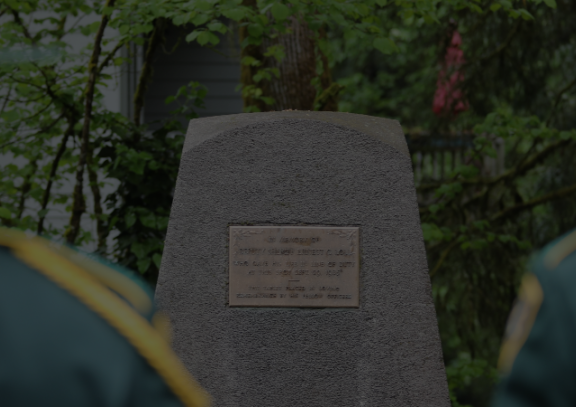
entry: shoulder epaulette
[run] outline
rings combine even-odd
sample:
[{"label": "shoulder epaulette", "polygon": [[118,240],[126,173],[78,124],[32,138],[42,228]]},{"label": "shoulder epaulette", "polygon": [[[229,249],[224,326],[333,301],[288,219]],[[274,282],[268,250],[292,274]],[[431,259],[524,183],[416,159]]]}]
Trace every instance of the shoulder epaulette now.
[{"label": "shoulder epaulette", "polygon": [[16,257],[71,294],[115,328],[148,362],[158,373],[183,404],[190,407],[208,407],[209,397],[190,375],[171,349],[169,344],[160,332],[152,327],[146,318],[140,313],[152,308],[152,302],[140,288],[128,278],[92,260],[85,258],[79,253],[56,243],[16,230],[0,228],[0,245],[8,247]]}]

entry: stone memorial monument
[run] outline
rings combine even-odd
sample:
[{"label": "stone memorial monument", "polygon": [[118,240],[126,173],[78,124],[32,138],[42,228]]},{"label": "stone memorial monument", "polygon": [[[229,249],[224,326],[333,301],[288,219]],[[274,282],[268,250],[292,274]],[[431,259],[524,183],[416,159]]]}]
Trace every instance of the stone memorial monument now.
[{"label": "stone memorial monument", "polygon": [[288,111],[232,115],[191,120],[184,146],[157,289],[157,300],[173,321],[175,350],[196,379],[211,393],[215,407],[317,407],[450,406],[448,391],[420,224],[410,157],[401,127],[397,121],[346,113]]}]

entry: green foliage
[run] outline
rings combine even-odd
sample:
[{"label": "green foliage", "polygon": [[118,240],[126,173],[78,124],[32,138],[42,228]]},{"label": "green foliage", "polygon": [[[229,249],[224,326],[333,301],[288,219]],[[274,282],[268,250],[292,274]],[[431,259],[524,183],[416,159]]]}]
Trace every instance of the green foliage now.
[{"label": "green foliage", "polygon": [[[448,2],[439,5],[436,13],[439,23],[429,24],[406,13],[403,26],[395,23],[396,12],[390,7],[379,10],[383,24],[379,29],[392,35],[399,51],[385,56],[345,29],[330,31],[328,45],[338,83],[347,86],[341,97],[340,110],[398,119],[409,133],[475,134],[474,147],[440,180],[427,176],[417,180],[420,212],[453,405],[468,404],[476,407],[488,405],[493,381],[493,372],[506,319],[530,254],[557,236],[576,226],[576,174],[571,157],[576,153],[574,109],[575,76],[573,71],[576,37],[569,21],[576,12],[576,4],[567,0],[555,2],[495,1],[477,4],[482,10],[470,8],[455,11]],[[431,108],[441,63],[454,27],[461,33],[466,61],[461,68],[465,78],[460,87],[469,102],[470,110],[455,117],[435,117]],[[488,173],[485,161],[498,156],[497,143],[503,143],[505,153],[504,172]]]},{"label": "green foliage", "polygon": [[[4,50],[0,67],[1,98],[0,123],[0,152],[14,162],[0,169],[0,220],[4,225],[32,230],[61,240],[66,231],[55,228],[43,219],[54,208],[70,213],[74,205],[73,195],[59,192],[61,186],[74,179],[82,144],[82,128],[88,84],[87,62],[94,49],[94,38],[102,23],[99,17],[90,21],[85,15],[102,13],[110,15],[109,25],[120,33],[112,40],[104,38],[101,43],[103,50],[97,62],[96,81],[91,108],[87,169],[93,194],[98,193],[104,184],[96,179],[103,174],[107,181],[116,180],[118,187],[110,196],[99,198],[94,195],[90,217],[98,221],[98,237],[82,229],[74,243],[81,245],[96,241],[99,251],[142,273],[153,283],[160,261],[184,132],[178,120],[196,118],[195,108],[201,106],[207,91],[196,82],[183,86],[166,102],[178,104],[171,113],[174,118],[163,123],[153,132],[137,126],[125,117],[107,110],[103,104],[101,91],[110,77],[105,70],[106,66],[130,62],[130,58],[116,56],[118,51],[129,43],[140,43],[161,25],[157,23],[180,4],[168,2],[146,2],[124,1],[116,2],[114,8],[101,8],[103,4],[80,1],[34,1],[21,3],[3,3],[0,12],[11,14],[14,18],[0,25],[0,44]],[[221,23],[213,22],[195,40],[215,43],[212,31],[223,33],[226,29]],[[86,45],[81,49],[72,50],[65,39],[72,35],[86,36]],[[107,235],[114,234],[116,245],[110,249],[106,247]],[[37,12],[49,12],[50,17],[38,18]],[[109,214],[101,210],[105,197]],[[145,81],[138,86],[145,88]]]},{"label": "green foliage", "polygon": [[[114,134],[97,141],[104,145],[99,154],[108,178],[120,180],[120,184],[114,193],[108,196],[106,202],[111,211],[108,222],[108,230],[117,230],[115,253],[117,260],[126,267],[137,270],[141,273],[154,285],[157,278],[172,201],[172,196],[175,184],[186,130],[178,120],[172,119],[162,123],[158,130],[151,132],[145,132],[135,139],[133,132]],[[175,117],[184,117],[189,120],[198,116],[193,108],[202,107],[206,89],[194,81],[180,88],[175,95],[168,98],[165,103],[177,103],[181,105],[170,113]]]},{"label": "green foliage", "polygon": [[452,404],[453,407],[471,407],[471,405],[465,405],[460,403],[456,396],[457,391],[473,385],[479,379],[487,378],[490,383],[495,383],[497,378],[497,373],[495,368],[491,366],[487,360],[481,359],[472,359],[470,354],[464,352],[459,354],[457,358],[453,359],[451,363],[446,366],[446,371]]},{"label": "green foliage", "polygon": [[[109,147],[102,148],[100,155],[108,169],[108,177],[122,180],[116,192],[108,196],[107,205],[112,210],[109,217],[109,228],[117,230],[115,253],[120,263],[130,268],[140,271],[153,283],[158,273],[158,260],[152,261],[162,255],[164,237],[168,224],[173,191],[184,137],[183,130],[178,122],[167,124],[151,134],[145,133],[136,144],[128,134],[127,139],[117,135],[105,142]],[[176,129],[177,135],[172,134]]]},{"label": "green foliage", "polygon": [[[443,181],[425,177],[417,184],[424,239],[428,253],[432,282],[453,405],[486,405],[494,379],[494,367],[502,330],[529,252],[576,225],[576,202],[571,194],[576,181],[573,160],[575,149],[574,83],[575,41],[572,19],[576,6],[571,0],[492,1],[460,0],[262,0],[248,3],[240,0],[121,0],[104,8],[103,2],[40,0],[19,1],[5,0],[0,7],[6,19],[0,27],[0,153],[13,161],[0,169],[0,223],[61,239],[66,234],[43,219],[58,207],[67,217],[80,202],[97,225],[97,234],[80,230],[75,244],[96,243],[100,252],[140,272],[153,283],[159,269],[184,132],[179,119],[193,119],[207,92],[199,83],[185,85],[165,101],[176,105],[169,120],[147,127],[106,109],[101,90],[111,82],[108,67],[130,63],[133,56],[119,56],[119,50],[131,43],[145,47],[153,59],[156,38],[168,23],[183,28],[185,40],[213,48],[228,31],[230,19],[247,32],[241,47],[271,43],[270,39],[289,33],[292,19],[304,21],[316,33],[315,44],[327,55],[342,94],[340,110],[399,119],[408,132],[475,132],[474,147]],[[463,90],[471,109],[457,117],[437,117],[430,111],[439,69],[453,27],[462,33],[465,57]],[[247,55],[240,63],[254,68],[252,83],[241,88],[243,94],[273,106],[274,100],[264,93],[265,85],[279,77],[280,71],[265,64],[263,59]],[[84,173],[91,193],[84,203],[59,188],[75,179],[83,147],[87,157]],[[506,171],[501,174],[487,174],[482,162],[497,155],[495,140],[502,140],[506,153]],[[91,115],[84,116],[89,86],[89,62],[99,44],[103,49],[97,58]],[[280,63],[286,56],[282,45],[273,44],[262,55]],[[105,31],[115,29],[98,44],[95,39],[104,15],[111,17]],[[103,185],[102,177],[117,184],[110,196],[96,198]],[[71,35],[87,38],[83,49],[71,49],[66,40]],[[138,84],[136,95],[141,98],[153,73],[151,69]],[[81,136],[84,120],[90,121],[87,141]],[[113,247],[105,245],[112,237]]]}]

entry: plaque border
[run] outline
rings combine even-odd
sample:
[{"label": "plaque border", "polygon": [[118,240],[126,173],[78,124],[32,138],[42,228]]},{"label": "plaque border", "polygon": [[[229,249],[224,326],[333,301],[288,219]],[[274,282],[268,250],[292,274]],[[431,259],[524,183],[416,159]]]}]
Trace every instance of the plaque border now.
[{"label": "plaque border", "polygon": [[[361,287],[362,275],[362,226],[357,224],[332,224],[328,225],[324,224],[273,224],[267,223],[263,224],[257,223],[234,223],[228,223],[226,227],[227,245],[226,277],[225,304],[225,308],[238,309],[280,310],[293,309],[317,309],[346,310],[360,310],[362,303],[362,291]],[[283,305],[230,305],[230,281],[231,263],[230,251],[233,245],[231,238],[231,234],[230,227],[246,227],[255,228],[259,227],[274,228],[280,228],[284,227],[299,228],[313,227],[322,228],[357,228],[358,236],[358,247],[356,255],[358,266],[357,278],[358,282],[358,300],[357,305],[349,306],[305,306]]]}]

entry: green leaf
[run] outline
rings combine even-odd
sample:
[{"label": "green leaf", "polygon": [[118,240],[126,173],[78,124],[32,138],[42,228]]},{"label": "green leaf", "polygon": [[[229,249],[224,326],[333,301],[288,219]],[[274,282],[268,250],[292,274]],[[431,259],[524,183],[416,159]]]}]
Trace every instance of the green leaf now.
[{"label": "green leaf", "polygon": [[374,48],[375,48],[381,52],[386,55],[392,54],[398,50],[398,48],[394,42],[391,39],[382,37],[377,37],[379,38],[374,39],[373,44]]},{"label": "green leaf", "polygon": [[251,56],[247,56],[243,58],[242,57],[241,63],[242,65],[251,66],[258,66],[262,63],[255,58]]},{"label": "green leaf", "polygon": [[195,11],[191,16],[190,12],[189,14],[180,14],[175,17],[172,19],[172,23],[177,26],[179,26],[187,23],[191,17],[196,15]]},{"label": "green leaf", "polygon": [[483,12],[481,7],[475,4],[471,3],[470,5],[469,3],[469,8],[474,11],[480,14]]},{"label": "green leaf", "polygon": [[159,270],[161,263],[162,255],[158,253],[155,253],[152,258],[152,259],[154,263]]},{"label": "green leaf", "polygon": [[430,212],[434,214],[443,208],[443,205],[437,204],[431,204],[429,208]]},{"label": "green leaf", "polygon": [[149,228],[156,229],[156,218],[154,214],[152,213],[148,213],[144,215],[140,215],[139,218],[140,222],[145,226]]},{"label": "green leaf", "polygon": [[556,9],[557,7],[557,5],[556,0],[544,0],[545,4],[551,8]]},{"label": "green leaf", "polygon": [[268,47],[264,54],[264,56],[271,56],[275,58],[278,62],[280,62],[284,59],[285,55],[285,50],[283,45],[274,45]]},{"label": "green leaf", "polygon": [[491,11],[495,12],[501,8],[502,6],[501,4],[495,3],[491,5],[490,8]]},{"label": "green leaf", "polygon": [[187,42],[191,42],[195,40],[204,30],[196,30],[186,36],[185,39]]},{"label": "green leaf", "polygon": [[248,26],[248,34],[249,32],[250,36],[257,37],[261,37],[263,33],[263,28],[261,25],[257,24],[252,24]]},{"label": "green leaf", "polygon": [[566,140],[572,138],[572,133],[568,131],[562,131],[559,133],[559,137],[563,140]]},{"label": "green leaf", "polygon": [[137,242],[133,242],[131,245],[131,252],[139,259],[143,258],[146,256],[147,252],[145,245],[141,243]]},{"label": "green leaf", "polygon": [[156,169],[160,168],[160,164],[157,161],[153,160],[148,163],[148,168],[152,170],[158,170]]},{"label": "green leaf", "polygon": [[158,216],[157,219],[157,226],[158,230],[163,230],[167,229],[169,218],[167,217],[162,217]]},{"label": "green leaf", "polygon": [[254,23],[259,23],[262,27],[269,25],[270,22],[268,18],[265,14],[259,14],[255,16]]},{"label": "green leaf", "polygon": [[150,258],[146,258],[137,261],[137,265],[139,272],[143,274],[144,273],[147,271],[151,263],[151,259]]},{"label": "green leaf", "polygon": [[499,236],[498,237],[498,238],[501,242],[506,243],[510,241],[511,240],[511,236],[507,235],[501,235]]},{"label": "green leaf", "polygon": [[444,236],[444,234],[439,227],[435,224],[426,223],[422,223],[421,227],[422,229],[424,240],[428,242],[434,241],[443,240]]},{"label": "green leaf", "polygon": [[138,157],[133,156],[128,158],[132,161],[128,165],[129,170],[134,173],[139,175],[143,175],[146,163],[146,161],[142,160]]},{"label": "green leaf", "polygon": [[509,16],[515,19],[517,19],[520,15],[520,13],[518,11],[514,10],[509,10],[508,12]]},{"label": "green leaf", "polygon": [[529,21],[534,20],[534,16],[526,10],[524,9],[519,9],[518,11],[523,19],[527,21]]},{"label": "green leaf", "polygon": [[192,19],[192,23],[197,26],[199,26],[205,24],[210,18],[210,16],[206,14],[199,14]]},{"label": "green leaf", "polygon": [[276,3],[271,7],[271,12],[274,18],[277,20],[281,21],[286,19],[290,15],[290,11],[288,7],[285,5],[281,3]]},{"label": "green leaf", "polygon": [[126,227],[129,228],[134,225],[134,224],[136,221],[136,215],[133,213],[128,213],[125,217],[125,219]]},{"label": "green leaf", "polygon": [[203,0],[195,0],[194,3],[196,9],[203,11],[208,11],[212,9],[214,7],[213,6],[210,2]]},{"label": "green leaf", "polygon": [[387,2],[387,0],[376,0],[376,4],[377,4],[382,7],[386,6]]},{"label": "green leaf", "polygon": [[12,122],[16,121],[20,119],[20,115],[18,111],[16,110],[10,110],[2,113],[1,117],[7,122]]},{"label": "green leaf", "polygon": [[208,29],[211,31],[216,31],[222,33],[220,34],[225,34],[227,31],[227,27],[223,24],[219,22],[213,22],[209,24],[208,25]]},{"label": "green leaf", "polygon": [[247,10],[243,8],[239,7],[240,8],[236,8],[228,10],[223,10],[222,13],[225,17],[235,21],[239,21],[244,18],[247,14]]},{"label": "green leaf", "polygon": [[220,41],[220,39],[214,34],[208,31],[204,31],[197,37],[197,42],[202,46],[206,45],[206,44],[210,43],[213,45],[217,45]]},{"label": "green leaf", "polygon": [[11,219],[11,214],[10,210],[4,207],[0,207],[0,218],[9,219]]}]

